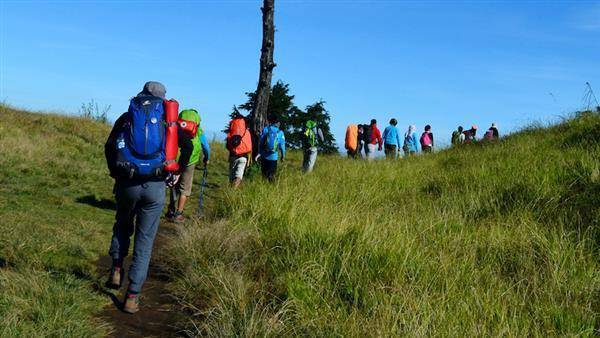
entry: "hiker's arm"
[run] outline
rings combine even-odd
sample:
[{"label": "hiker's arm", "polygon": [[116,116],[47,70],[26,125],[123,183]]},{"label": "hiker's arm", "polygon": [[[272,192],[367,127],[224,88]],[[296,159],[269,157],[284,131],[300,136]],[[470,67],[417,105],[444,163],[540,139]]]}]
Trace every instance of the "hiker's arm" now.
[{"label": "hiker's arm", "polygon": [[190,138],[181,131],[178,131],[178,141],[180,149],[180,154],[178,162],[181,171],[186,168],[189,163],[190,158],[193,151],[193,146],[192,139]]},{"label": "hiker's arm", "polygon": [[116,141],[118,134],[122,128],[126,114],[122,114],[117,120],[114,125],[104,146],[105,156],[110,175],[111,177],[115,178],[116,174],[116,170],[115,166],[117,153]]},{"label": "hiker's arm", "polygon": [[280,137],[279,147],[281,152],[282,159],[284,159],[286,156],[286,142],[285,137],[282,131],[279,137]]},{"label": "hiker's arm", "polygon": [[397,131],[396,133],[396,139],[398,147],[398,151],[399,150],[402,148],[402,144],[401,140],[400,135]]},{"label": "hiker's arm", "polygon": [[418,138],[416,133],[413,133],[413,141],[416,153],[417,151],[418,153],[421,149],[420,148],[420,143],[419,138]]},{"label": "hiker's arm", "polygon": [[203,163],[206,165],[210,160],[210,146],[208,142],[205,134],[202,134],[200,138],[202,150],[204,156]]},{"label": "hiker's arm", "polygon": [[430,133],[431,141],[431,146],[434,147],[434,137],[433,133]]},{"label": "hiker's arm", "polygon": [[324,135],[322,131],[322,129],[318,128],[317,131],[317,133],[321,143],[324,143],[325,141]]}]

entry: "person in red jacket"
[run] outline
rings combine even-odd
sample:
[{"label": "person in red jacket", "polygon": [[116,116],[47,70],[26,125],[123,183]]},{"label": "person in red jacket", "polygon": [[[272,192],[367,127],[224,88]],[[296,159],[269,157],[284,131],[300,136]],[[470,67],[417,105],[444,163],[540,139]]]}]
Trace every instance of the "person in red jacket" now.
[{"label": "person in red jacket", "polygon": [[372,119],[370,125],[370,142],[366,145],[366,149],[367,160],[371,160],[375,158],[374,157],[376,148],[376,146],[378,151],[382,151],[383,141],[380,130],[377,127],[377,121],[374,119]]}]

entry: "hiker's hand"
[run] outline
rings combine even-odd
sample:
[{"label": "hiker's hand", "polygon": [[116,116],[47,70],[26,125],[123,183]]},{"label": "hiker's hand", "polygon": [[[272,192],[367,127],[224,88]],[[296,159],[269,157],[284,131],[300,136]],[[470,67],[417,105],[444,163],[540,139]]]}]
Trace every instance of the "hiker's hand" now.
[{"label": "hiker's hand", "polygon": [[203,161],[204,167],[207,167],[210,162],[209,160],[205,160]]},{"label": "hiker's hand", "polygon": [[382,151],[382,147],[380,145],[378,148],[378,151]]},{"label": "hiker's hand", "polygon": [[180,175],[176,174],[169,173],[165,181],[167,186],[170,188],[174,186],[178,182]]}]

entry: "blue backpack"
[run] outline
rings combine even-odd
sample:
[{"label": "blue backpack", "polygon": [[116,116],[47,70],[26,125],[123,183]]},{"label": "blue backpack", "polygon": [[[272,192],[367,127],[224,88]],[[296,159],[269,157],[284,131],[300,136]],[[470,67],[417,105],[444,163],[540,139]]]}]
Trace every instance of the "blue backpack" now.
[{"label": "blue backpack", "polygon": [[266,153],[273,153],[277,152],[279,144],[279,140],[278,135],[279,130],[277,128],[269,127],[268,128],[267,133],[264,138],[263,143],[263,148],[265,149]]},{"label": "blue backpack", "polygon": [[126,121],[117,139],[117,166],[124,175],[130,178],[138,177],[147,178],[158,177],[162,175],[165,158],[165,122],[163,101],[161,98],[150,96],[140,96],[132,99],[126,116]]}]

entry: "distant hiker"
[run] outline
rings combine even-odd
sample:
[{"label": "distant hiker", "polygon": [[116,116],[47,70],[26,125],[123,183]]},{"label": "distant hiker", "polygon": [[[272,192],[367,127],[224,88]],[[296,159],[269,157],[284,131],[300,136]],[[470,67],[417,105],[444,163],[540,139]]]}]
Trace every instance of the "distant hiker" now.
[{"label": "distant hiker", "polygon": [[251,133],[247,125],[245,117],[238,112],[236,112],[229,124],[227,137],[226,140],[226,146],[229,151],[229,177],[231,186],[235,188],[239,187],[242,181],[248,161],[252,151],[252,140]]},{"label": "distant hiker", "polygon": [[485,140],[491,141],[500,139],[499,138],[499,132],[495,123],[492,123],[491,127],[487,130],[485,136],[484,135]]},{"label": "distant hiker", "polygon": [[455,130],[452,134],[451,142],[453,146],[458,146],[464,143],[465,137],[464,133],[463,132],[463,127],[461,126],[459,126],[457,130]]},{"label": "distant hiker", "polygon": [[177,145],[168,143],[166,135],[165,106],[163,102],[166,92],[165,86],[157,82],[147,82],[141,92],[131,100],[128,111],[117,119],[105,145],[105,154],[110,173],[115,180],[116,217],[109,254],[112,258],[112,265],[107,285],[118,290],[124,281],[123,260],[129,254],[130,238],[134,233],[134,253],[128,275],[129,283],[124,303],[123,312],[134,313],[139,310],[139,295],[147,275],[153,246],[165,200],[165,180],[169,186],[177,182],[178,177],[164,172],[165,148]]},{"label": "distant hiker", "polygon": [[[357,154],[361,157],[359,158],[363,158],[363,149],[366,152],[365,139],[365,125],[359,124],[358,127],[358,132],[357,143],[358,145],[357,150]],[[365,153],[365,158],[366,156],[366,154]]]},{"label": "distant hiker", "polygon": [[476,141],[477,126],[476,125],[472,125],[471,129],[468,130],[463,132],[465,137],[464,143],[472,143]]},{"label": "distant hiker", "polygon": [[359,127],[355,124],[351,124],[346,128],[345,143],[345,147],[347,154],[349,158],[356,158],[359,151]]},{"label": "distant hiker", "polygon": [[401,145],[401,140],[400,135],[396,127],[397,121],[394,117],[390,121],[390,125],[385,128],[383,134],[382,138],[384,142],[385,153],[386,159],[396,159]]},{"label": "distant hiker", "polygon": [[286,153],[285,137],[283,131],[280,130],[278,120],[274,114],[268,117],[269,126],[265,127],[261,135],[260,142],[261,168],[262,173],[265,178],[272,182],[274,180],[277,170],[277,163],[279,156],[279,151],[281,151],[281,159],[284,160]]},{"label": "distant hiker", "polygon": [[303,149],[304,153],[303,160],[303,171],[307,173],[313,170],[316,162],[318,151],[318,144],[325,141],[323,133],[321,129],[317,127],[317,123],[311,119],[306,122],[303,140]]},{"label": "distant hiker", "polygon": [[410,125],[407,131],[404,135],[403,149],[407,157],[415,154],[419,151],[419,147],[418,145],[419,143],[418,138],[416,132],[416,126],[414,125]]},{"label": "distant hiker", "polygon": [[200,160],[200,153],[202,150],[203,156],[203,164],[205,168],[208,164],[210,159],[210,147],[205,134],[200,125],[200,117],[198,112],[193,109],[187,109],[180,112],[178,123],[178,141],[180,149],[179,158],[179,172],[180,176],[176,185],[170,189],[170,201],[166,217],[168,220],[178,224],[185,221],[183,214],[185,204],[192,192],[193,178],[196,165]]},{"label": "distant hiker", "polygon": [[366,147],[365,150],[367,160],[373,160],[375,155],[375,151],[382,151],[383,142],[380,130],[377,127],[377,121],[374,119],[372,119],[370,125],[364,127],[364,133],[363,137],[365,140]]},{"label": "distant hiker", "polygon": [[433,134],[431,131],[431,127],[430,125],[426,125],[422,134],[420,138],[420,142],[421,148],[424,153],[431,153],[434,145],[434,139]]}]

